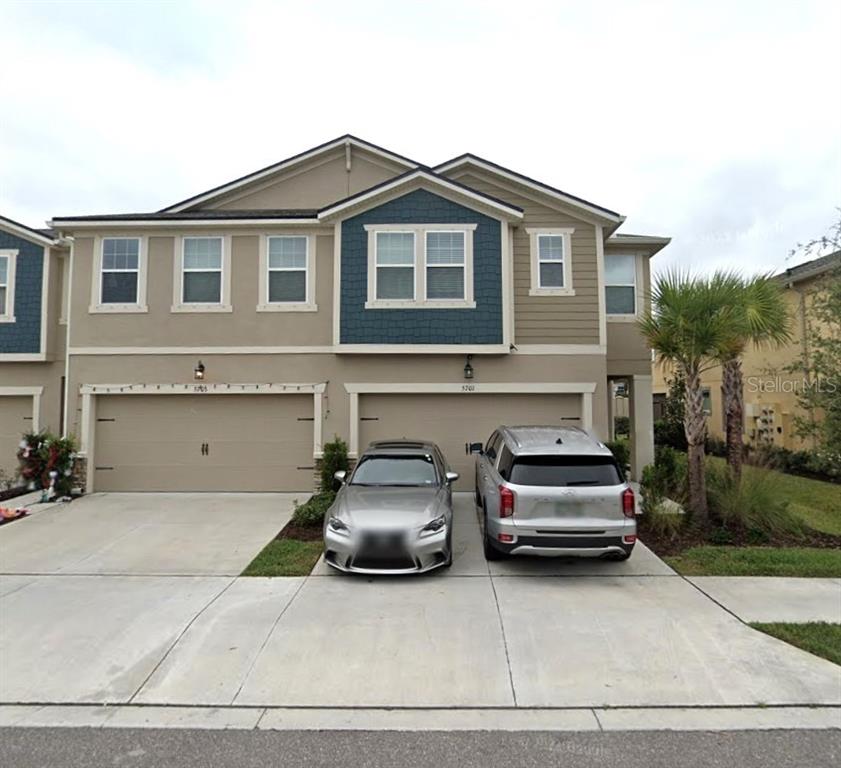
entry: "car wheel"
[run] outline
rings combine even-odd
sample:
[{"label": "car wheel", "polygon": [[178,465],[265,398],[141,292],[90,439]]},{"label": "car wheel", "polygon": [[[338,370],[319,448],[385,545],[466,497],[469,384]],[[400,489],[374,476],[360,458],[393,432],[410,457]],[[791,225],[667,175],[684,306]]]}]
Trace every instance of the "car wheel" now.
[{"label": "car wheel", "polygon": [[505,555],[494,546],[488,534],[487,515],[485,512],[483,534],[483,550],[485,559],[489,561],[501,560]]}]

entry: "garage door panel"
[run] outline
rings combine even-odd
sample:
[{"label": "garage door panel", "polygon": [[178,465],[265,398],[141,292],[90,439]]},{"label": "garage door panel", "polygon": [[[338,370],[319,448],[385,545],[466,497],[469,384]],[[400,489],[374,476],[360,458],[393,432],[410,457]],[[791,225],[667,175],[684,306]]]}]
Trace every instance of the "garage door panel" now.
[{"label": "garage door panel", "polygon": [[313,399],[308,395],[238,395],[154,395],[100,396],[97,405],[95,487],[99,490],[176,491],[252,491],[307,490],[312,487]]},{"label": "garage door panel", "polygon": [[18,463],[16,455],[21,438],[23,434],[32,430],[33,400],[31,396],[0,396],[0,470],[9,478],[14,477],[17,471]]},{"label": "garage door panel", "polygon": [[361,395],[360,400],[360,450],[373,440],[405,437],[432,440],[440,446],[452,468],[462,476],[455,488],[466,491],[474,486],[474,457],[465,454],[465,442],[485,442],[498,425],[548,424],[581,426],[581,396],[572,394],[423,394]]}]

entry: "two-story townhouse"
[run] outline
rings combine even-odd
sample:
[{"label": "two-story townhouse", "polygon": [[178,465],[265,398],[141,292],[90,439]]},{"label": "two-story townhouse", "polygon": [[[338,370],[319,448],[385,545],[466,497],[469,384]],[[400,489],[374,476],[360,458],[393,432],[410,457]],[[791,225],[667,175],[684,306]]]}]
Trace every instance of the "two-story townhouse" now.
[{"label": "two-story townhouse", "polygon": [[62,427],[63,379],[65,368],[65,329],[61,326],[66,305],[62,304],[62,286],[69,263],[67,250],[50,231],[34,229],[0,215],[0,480],[12,481],[17,473],[16,452],[23,433],[43,429],[60,432]]},{"label": "two-story townhouse", "polygon": [[623,216],[469,154],[432,168],[351,136],[343,137],[153,213],[56,217],[50,224],[71,242],[67,363],[66,429],[80,438],[89,490],[305,490],[325,441],[339,434],[355,456],[372,439],[406,436],[436,440],[462,478],[459,488],[472,487],[472,461],[464,452],[465,442],[485,439],[498,423],[572,423],[608,436],[608,381],[625,378],[631,394],[633,462],[637,473],[653,453],[650,354],[632,322],[645,305],[649,258],[669,240],[615,235]]}]

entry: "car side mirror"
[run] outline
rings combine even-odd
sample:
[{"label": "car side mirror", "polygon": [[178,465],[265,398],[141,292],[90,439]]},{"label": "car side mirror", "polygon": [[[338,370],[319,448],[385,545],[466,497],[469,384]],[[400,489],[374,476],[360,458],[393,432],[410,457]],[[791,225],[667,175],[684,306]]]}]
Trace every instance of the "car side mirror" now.
[{"label": "car side mirror", "polygon": [[479,442],[465,444],[466,454],[477,454],[481,455],[483,452],[483,443]]},{"label": "car side mirror", "polygon": [[446,480],[449,485],[457,481],[460,477],[458,473],[454,472],[446,472]]},{"label": "car side mirror", "polygon": [[333,476],[335,480],[343,484],[345,482],[347,474],[345,471],[336,471]]}]

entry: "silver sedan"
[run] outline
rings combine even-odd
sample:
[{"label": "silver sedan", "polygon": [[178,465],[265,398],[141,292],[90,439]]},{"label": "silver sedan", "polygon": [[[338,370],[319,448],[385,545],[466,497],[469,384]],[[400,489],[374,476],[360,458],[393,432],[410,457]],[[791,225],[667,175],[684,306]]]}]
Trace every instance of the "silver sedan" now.
[{"label": "silver sedan", "polygon": [[324,536],[326,563],[341,571],[371,574],[396,574],[419,573],[452,564],[452,484],[459,476],[449,471],[443,456],[435,444],[424,441],[399,440],[374,443],[363,453],[349,478],[343,473],[336,473],[336,477],[343,484],[325,517]]}]

